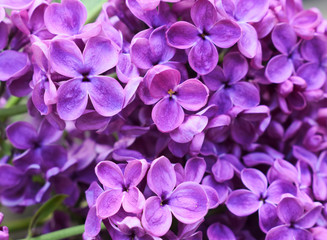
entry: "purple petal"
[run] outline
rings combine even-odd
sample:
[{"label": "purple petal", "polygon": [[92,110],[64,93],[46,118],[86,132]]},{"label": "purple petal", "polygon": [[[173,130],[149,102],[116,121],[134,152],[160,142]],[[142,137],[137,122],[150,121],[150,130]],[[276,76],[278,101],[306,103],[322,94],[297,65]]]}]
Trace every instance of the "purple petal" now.
[{"label": "purple petal", "polygon": [[34,126],[29,123],[20,121],[21,122],[16,122],[10,125],[6,128],[6,134],[8,138],[13,145],[15,147],[19,149],[27,149],[32,148],[34,147],[34,143],[36,143],[37,137],[37,133],[34,127]]},{"label": "purple petal", "polygon": [[208,202],[206,194],[202,187],[199,184],[191,182],[185,182],[177,186],[177,187],[171,195],[168,202],[170,208],[173,214],[177,219],[183,223],[187,224],[194,223],[202,218],[206,215],[207,211],[207,206]]},{"label": "purple petal", "polygon": [[97,130],[102,128],[106,126],[109,122],[111,118],[109,117],[105,117],[99,114],[95,111],[92,111],[84,114],[75,121],[75,125],[77,129],[84,131],[91,130]]},{"label": "purple petal", "polygon": [[202,30],[207,29],[209,29],[217,22],[218,18],[217,12],[215,8],[211,2],[204,0],[199,0],[192,6],[191,11],[191,17],[195,25]]},{"label": "purple petal", "polygon": [[327,51],[327,49],[324,43],[325,41],[325,39],[324,38],[320,36],[317,36],[309,40],[304,40],[302,44],[301,45],[301,52],[304,59],[309,61],[312,62],[318,62],[323,58]]},{"label": "purple petal", "polygon": [[39,128],[38,140],[42,143],[45,144],[50,144],[58,140],[62,135],[62,131],[61,131],[54,127],[45,119],[41,122],[41,124]]},{"label": "purple petal", "polygon": [[268,186],[267,197],[267,201],[277,204],[280,200],[283,194],[289,193],[295,196],[297,192],[297,188],[290,182],[282,180],[277,180],[270,184],[269,188]]},{"label": "purple petal", "polygon": [[229,95],[234,105],[244,108],[250,108],[254,107],[258,105],[260,101],[260,96],[259,91],[253,84],[246,82],[238,82],[234,84],[228,90]]},{"label": "purple petal", "polygon": [[0,81],[6,81],[10,79],[11,78],[19,76],[25,72],[28,66],[28,58],[26,54],[27,53],[12,51],[14,50],[6,50],[0,53]]},{"label": "purple petal", "polygon": [[170,131],[170,136],[175,142],[182,143],[187,143],[191,141],[194,137],[197,134],[202,132],[206,126],[208,122],[208,118],[204,116],[195,115],[191,115],[184,119],[184,121],[178,128],[171,132]]},{"label": "purple petal", "polygon": [[149,43],[149,40],[144,38],[139,38],[132,42],[130,49],[131,47],[131,61],[139,68],[144,69],[148,69],[152,67],[154,63],[151,58],[151,51]]},{"label": "purple petal", "polygon": [[205,106],[206,103],[209,95],[209,91],[207,87],[197,79],[188,79],[182,83],[176,88],[177,102],[185,109],[191,111],[196,111]]},{"label": "purple petal", "polygon": [[213,43],[208,40],[202,40],[201,38],[201,40],[197,42],[195,46],[193,46],[188,56],[189,63],[193,70],[202,75],[204,75],[210,73],[216,66],[218,62],[218,53],[216,48],[213,44]]},{"label": "purple petal", "polygon": [[85,191],[86,200],[89,206],[90,207],[96,204],[96,200],[100,195],[103,191],[103,189],[99,186],[97,182],[93,182],[89,185],[91,186]]},{"label": "purple petal", "polygon": [[247,216],[257,211],[260,207],[261,203],[258,196],[247,190],[234,190],[229,196],[226,202],[226,205],[229,210],[234,214],[238,216]]},{"label": "purple petal", "polygon": [[281,224],[281,223],[277,215],[277,208],[275,205],[268,203],[264,203],[259,209],[259,221],[260,229],[264,232],[266,233],[271,229]]},{"label": "purple petal", "polygon": [[146,173],[148,167],[148,163],[144,160],[135,160],[128,162],[128,163],[125,168],[124,172],[125,184],[129,186],[137,186],[141,181],[144,177]]},{"label": "purple petal", "polygon": [[123,196],[123,192],[119,189],[112,189],[104,192],[99,196],[96,202],[96,214],[99,218],[104,219],[108,218],[108,217],[112,216],[118,212],[121,206]]},{"label": "purple petal", "polygon": [[213,209],[218,207],[219,203],[219,197],[217,191],[213,188],[209,186],[205,185],[202,185],[202,186],[206,193],[208,200],[208,209]]},{"label": "purple petal", "polygon": [[304,211],[304,209],[300,202],[296,198],[290,197],[284,197],[279,203],[277,209],[277,213],[279,217],[284,223],[288,224],[293,223],[299,219],[302,215]]},{"label": "purple petal", "polygon": [[221,67],[220,66],[216,66],[214,70],[208,74],[203,76],[202,77],[203,80],[207,87],[212,91],[216,91],[221,88],[222,84],[225,82],[227,82],[227,80]]},{"label": "purple petal", "polygon": [[228,48],[232,46],[239,41],[239,40],[241,36],[241,29],[238,24],[230,20],[224,19],[218,22],[209,30],[208,35],[209,33],[208,38],[217,46],[221,48]]},{"label": "purple petal", "polygon": [[145,199],[141,191],[136,187],[132,187],[128,189],[128,192],[125,192],[125,196],[123,200],[122,205],[125,211],[128,212],[137,213],[141,213],[144,207],[145,201]]},{"label": "purple petal", "polygon": [[85,22],[87,17],[87,11],[85,7],[82,2],[75,0],[63,0],[61,4],[57,3],[53,3],[48,6],[44,14],[44,21],[47,28],[50,32],[54,34],[58,34],[71,35],[78,34],[80,30]]},{"label": "purple petal", "polygon": [[308,231],[307,230],[299,229],[295,228],[295,229],[290,228],[283,225],[281,225],[270,230],[267,234],[265,240],[273,240],[290,239],[309,240],[313,240],[312,234]]},{"label": "purple petal", "polygon": [[273,83],[281,83],[287,80],[292,74],[294,70],[293,63],[291,59],[290,59],[285,55],[278,55],[269,60],[265,72],[265,76]]},{"label": "purple petal", "polygon": [[244,164],[245,162],[246,166],[251,167],[261,164],[263,164],[272,165],[274,160],[270,155],[263,153],[257,152],[253,152],[255,153],[246,154],[248,155],[243,156]]},{"label": "purple petal", "polygon": [[229,190],[226,184],[222,183],[220,183],[216,182],[214,178],[210,175],[209,175],[205,177],[204,176],[202,183],[204,185],[210,186],[211,187],[216,190],[216,191],[218,195],[219,202],[220,204],[225,202],[228,196],[229,192]]},{"label": "purple petal", "polygon": [[321,88],[324,84],[326,80],[326,74],[324,70],[316,63],[312,63],[308,62],[300,66],[297,70],[297,75],[305,80],[307,84],[307,86],[306,90],[315,90]]},{"label": "purple petal", "polygon": [[241,118],[236,118],[232,124],[231,133],[232,138],[238,143],[242,144],[247,145],[251,143],[255,140],[257,136],[256,131],[253,125],[249,122]]},{"label": "purple petal", "polygon": [[236,240],[236,238],[234,234],[231,229],[224,225],[220,223],[215,223],[211,225],[210,226],[207,230],[207,234],[209,239],[212,240],[221,240],[225,239],[232,240]]},{"label": "purple petal", "polygon": [[29,71],[28,72],[24,74],[18,78],[13,79],[13,81],[8,81],[7,84],[8,89],[11,94],[18,97],[23,97],[29,94],[32,90],[30,86],[30,83],[32,79],[33,73],[34,72]]},{"label": "purple petal", "polygon": [[233,167],[228,161],[222,160],[218,158],[216,162],[212,167],[211,169],[214,177],[217,182],[221,182],[222,183],[233,178],[234,175],[234,171]]},{"label": "purple petal", "polygon": [[162,207],[161,200],[159,197],[151,197],[146,200],[146,201],[142,217],[142,224],[145,229],[150,233],[155,236],[161,236],[167,233],[171,225],[172,221],[172,216],[168,205],[163,205]]},{"label": "purple petal", "polygon": [[193,25],[187,22],[182,21],[172,24],[171,26],[168,30],[166,34],[168,43],[172,46],[179,49],[185,49],[189,48],[193,46],[200,40],[199,33],[198,29]]},{"label": "purple petal", "polygon": [[4,9],[0,7],[0,50],[2,50],[6,47],[8,39],[9,30],[7,24],[6,25],[3,21],[2,23],[1,16],[3,12],[3,18],[5,15],[5,11]]},{"label": "purple petal", "polygon": [[128,83],[130,79],[137,78],[139,75],[138,69],[137,69],[136,65],[133,64],[131,59],[131,55],[126,53],[121,53],[119,56],[118,62],[116,68],[117,76],[120,81],[124,83]]},{"label": "purple petal", "polygon": [[153,59],[154,63],[159,62],[166,62],[170,60],[174,55],[175,53],[175,49],[167,45],[166,34],[166,28],[167,27],[163,26],[154,30],[151,34],[149,38],[149,44],[151,51],[151,56],[149,56]]},{"label": "purple petal", "polygon": [[316,174],[313,175],[313,180],[312,187],[314,196],[316,200],[318,200],[322,201],[326,200],[327,192],[327,187],[325,178]]},{"label": "purple petal", "polygon": [[231,52],[233,53],[229,53],[224,57],[223,64],[223,71],[225,76],[229,83],[233,83],[237,82],[243,78],[244,78],[248,71],[248,65],[247,61],[240,53],[236,52]]},{"label": "purple petal", "polygon": [[237,0],[236,8],[234,16],[237,20],[244,22],[259,22],[264,16],[267,13],[269,5],[269,1],[267,0],[258,0],[260,1],[254,0],[239,0],[238,2]]},{"label": "purple petal", "polygon": [[124,177],[122,172],[118,165],[110,161],[103,161],[99,163],[98,163],[95,169],[95,172],[97,176],[99,181],[106,187],[112,188],[115,189],[121,189],[124,183]]},{"label": "purple petal", "polygon": [[171,193],[174,188],[176,184],[176,175],[173,166],[170,162],[168,158],[162,156],[153,161],[147,175],[147,181],[149,188],[159,196],[165,195]]},{"label": "purple petal", "polygon": [[185,165],[185,181],[190,181],[198,183],[200,183],[203,177],[206,170],[206,163],[204,159],[200,157],[194,157],[192,158],[187,160],[187,161]]},{"label": "purple petal", "polygon": [[152,111],[152,118],[158,129],[162,132],[169,132],[175,129],[182,124],[182,123],[184,119],[184,112],[182,108],[177,102],[176,100],[169,98],[171,97],[166,97],[159,101],[154,107]]},{"label": "purple petal", "polygon": [[238,43],[238,48],[243,55],[248,58],[252,58],[256,55],[258,42],[258,39],[256,31],[253,26],[250,25],[246,23],[241,23],[243,24],[239,24],[242,30],[242,34],[240,39]]},{"label": "purple petal", "polygon": [[13,9],[23,9],[27,8],[32,4],[33,0],[14,0],[16,1],[8,0],[0,0],[0,5],[3,7]]},{"label": "purple petal", "polygon": [[83,69],[83,57],[81,52],[77,45],[72,41],[64,39],[59,39],[51,42],[49,50],[49,59],[51,63],[52,68],[58,73],[68,77],[77,77],[83,75],[79,72]]},{"label": "purple petal", "polygon": [[169,96],[169,91],[171,90],[175,91],[176,86],[179,84],[181,77],[180,73],[178,70],[166,67],[162,67],[158,66],[156,68],[155,74],[152,79],[149,88],[150,94],[155,98],[161,98],[165,96]]},{"label": "purple petal", "polygon": [[85,47],[83,54],[84,60],[84,64],[89,68],[89,75],[97,75],[102,73],[114,67],[118,62],[118,55],[119,49],[109,40],[104,38],[98,37],[94,37],[89,39]]},{"label": "purple petal", "polygon": [[0,191],[2,191],[4,189],[9,189],[13,187],[17,187],[15,186],[20,183],[23,175],[23,173],[16,168],[8,164],[2,164],[0,167],[0,178],[2,179],[0,183]]},{"label": "purple petal", "polygon": [[308,229],[313,227],[317,222],[318,218],[321,216],[321,212],[323,208],[322,205],[318,204],[307,212],[298,220],[297,219],[296,225],[301,227],[304,228]]},{"label": "purple petal", "polygon": [[287,55],[287,54],[291,53],[291,52],[295,45],[297,41],[297,37],[296,34],[293,29],[289,24],[285,23],[281,23],[281,24],[276,25],[272,33],[272,37],[271,37],[275,47],[282,53]]},{"label": "purple petal", "polygon": [[85,232],[84,234],[89,237],[94,237],[98,235],[101,229],[101,220],[96,214],[96,207],[94,206],[90,208],[85,221]]},{"label": "purple petal", "polygon": [[73,79],[66,82],[59,87],[58,91],[58,95],[57,110],[59,115],[61,119],[66,120],[74,120],[82,115],[86,107],[88,99],[87,90],[87,84],[82,83],[81,79]]},{"label": "purple petal", "polygon": [[244,185],[254,193],[258,196],[266,192],[267,188],[267,180],[264,174],[260,171],[256,169],[252,169],[248,168],[249,169],[244,169],[241,173],[241,178]]},{"label": "purple petal", "polygon": [[112,116],[120,112],[123,106],[124,100],[124,93],[123,89],[117,80],[109,77],[100,76],[98,77],[92,77],[87,84],[87,90],[94,108],[100,115],[108,117]]},{"label": "purple petal", "polygon": [[222,89],[220,90],[219,90],[212,95],[209,101],[209,104],[213,104],[217,106],[218,108],[218,113],[221,114],[226,114],[233,106],[233,104],[229,95],[227,91],[224,90],[226,89]]}]

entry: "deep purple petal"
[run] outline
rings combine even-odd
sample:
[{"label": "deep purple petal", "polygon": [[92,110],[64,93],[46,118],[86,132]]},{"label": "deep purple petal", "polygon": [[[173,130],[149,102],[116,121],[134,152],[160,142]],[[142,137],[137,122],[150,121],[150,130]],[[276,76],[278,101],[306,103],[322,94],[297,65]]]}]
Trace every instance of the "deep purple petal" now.
[{"label": "deep purple petal", "polygon": [[270,59],[270,60],[267,65],[265,72],[266,77],[273,83],[281,83],[287,80],[292,74],[294,70],[293,63],[291,59],[290,59],[285,55],[277,55]]},{"label": "deep purple petal", "polygon": [[82,83],[81,79],[73,79],[66,82],[59,87],[58,92],[58,97],[57,110],[59,115],[61,119],[68,120],[74,120],[82,115],[86,107],[88,99],[87,90],[87,85]]},{"label": "deep purple petal", "polygon": [[276,25],[273,31],[271,36],[274,46],[282,53],[287,55],[291,52],[295,45],[297,41],[297,37],[295,32],[292,27],[292,26],[286,23],[281,23],[277,25]]},{"label": "deep purple petal", "polygon": [[199,33],[198,29],[193,25],[187,22],[181,21],[173,24],[172,25],[168,30],[166,34],[167,34],[167,40],[170,45],[176,48],[181,49],[186,49],[191,47],[195,45],[197,41],[199,41],[200,40]]},{"label": "deep purple petal", "polygon": [[176,175],[173,166],[170,162],[168,158],[162,156],[153,161],[147,175],[147,181],[149,188],[159,196],[165,195],[171,193],[174,188],[176,184]]},{"label": "deep purple petal", "polygon": [[267,12],[269,5],[269,1],[267,0],[238,0],[235,7],[236,7],[234,17],[238,20],[244,22],[257,22],[261,20]]},{"label": "deep purple petal", "polygon": [[256,131],[253,125],[249,122],[241,118],[236,118],[232,124],[231,133],[232,138],[238,143],[247,145],[251,143],[255,140],[257,136]]},{"label": "deep purple petal", "polygon": [[2,180],[0,183],[0,191],[2,191],[4,189],[9,189],[16,186],[21,181],[23,174],[24,173],[20,171],[16,168],[15,167],[8,164],[2,164],[0,167],[0,176]]},{"label": "deep purple petal", "polygon": [[248,72],[248,65],[247,61],[240,53],[236,52],[231,52],[233,53],[229,53],[224,57],[223,64],[223,71],[225,76],[229,83],[234,83],[240,80],[245,77],[245,76]]},{"label": "deep purple petal", "polygon": [[87,90],[94,108],[100,115],[108,117],[112,116],[120,112],[123,106],[124,100],[124,93],[123,89],[117,80],[109,77],[100,76],[98,77],[93,77],[89,80],[92,82],[87,83]]},{"label": "deep purple petal", "polygon": [[207,234],[209,239],[212,240],[221,240],[225,239],[232,240],[236,240],[236,238],[232,230],[225,225],[224,225],[220,223],[215,223],[211,225],[210,226],[207,230]]},{"label": "deep purple petal", "polygon": [[182,124],[182,123],[184,119],[184,112],[182,108],[176,100],[169,98],[171,97],[166,97],[159,101],[154,107],[152,111],[152,118],[158,129],[162,132],[169,132],[175,129]]},{"label": "deep purple petal", "polygon": [[202,78],[207,87],[212,91],[216,91],[221,88],[222,84],[227,81],[227,80],[221,67],[220,66],[216,66],[215,69],[208,74],[202,76]]},{"label": "deep purple petal", "polygon": [[52,68],[57,72],[65,76],[70,77],[74,77],[81,76],[80,72],[83,68],[83,57],[81,52],[77,45],[72,41],[64,39],[59,39],[51,42],[49,50],[49,58]]},{"label": "deep purple petal", "polygon": [[96,202],[96,213],[99,218],[104,219],[108,218],[108,217],[112,216],[118,212],[121,206],[123,196],[123,192],[119,189],[112,189],[104,192],[99,196]]},{"label": "deep purple petal", "polygon": [[228,91],[230,98],[234,105],[244,108],[250,108],[254,107],[258,105],[260,101],[260,96],[259,91],[253,84],[246,82],[238,82],[234,84],[228,90]]},{"label": "deep purple petal", "polygon": [[191,182],[185,182],[177,186],[177,187],[171,195],[168,202],[170,208],[173,214],[177,219],[183,223],[187,224],[194,223],[200,220],[206,215],[207,211],[207,206],[208,202],[206,194],[202,187],[199,184]]},{"label": "deep purple petal", "polygon": [[241,36],[241,29],[237,23],[230,20],[224,19],[218,22],[209,30],[208,34],[208,38],[217,46],[221,48],[228,48],[232,46],[239,41],[239,40]]},{"label": "deep purple petal", "polygon": [[248,58],[252,58],[256,55],[258,42],[258,39],[256,31],[253,26],[246,23],[241,23],[240,26],[242,30],[242,34],[240,39],[238,43],[238,48],[243,55]]},{"label": "deep purple petal", "polygon": [[118,165],[110,161],[103,161],[99,163],[98,163],[95,169],[95,172],[97,176],[99,181],[106,187],[116,189],[122,189],[124,182],[124,177],[122,172]]},{"label": "deep purple petal", "polygon": [[19,149],[28,149],[33,147],[35,142],[37,138],[37,133],[34,127],[34,126],[27,122],[25,122],[19,121],[21,122],[16,122],[10,125],[6,128],[6,134],[8,138],[13,145],[15,147]]},{"label": "deep purple petal", "polygon": [[118,54],[119,50],[117,46],[116,46],[109,40],[104,38],[97,37],[90,38],[86,44],[83,54],[85,66],[89,69],[88,75],[97,75],[102,73],[114,67],[118,62]]},{"label": "deep purple petal", "polygon": [[258,196],[247,190],[234,190],[229,196],[226,202],[226,205],[229,210],[234,214],[238,216],[247,216],[257,211],[260,207],[261,203]]},{"label": "deep purple petal", "polygon": [[44,21],[47,28],[50,32],[54,34],[58,34],[71,35],[78,34],[80,30],[85,22],[87,17],[87,11],[85,7],[82,2],[75,0],[63,0],[61,4],[57,3],[53,3],[48,6],[44,14]]},{"label": "deep purple petal", "polygon": [[264,174],[260,171],[256,169],[250,168],[246,169],[244,169],[241,173],[241,178],[244,185],[254,193],[258,196],[259,196],[264,193],[267,189],[267,180]]},{"label": "deep purple petal", "polygon": [[302,215],[304,211],[304,209],[300,202],[296,198],[290,197],[284,197],[279,203],[277,209],[277,213],[279,217],[284,223],[288,224],[293,223],[299,219]]},{"label": "deep purple petal", "polygon": [[18,97],[23,97],[29,94],[32,90],[30,86],[30,81],[31,83],[32,79],[33,72],[30,71],[17,78],[13,79],[13,81],[8,81],[7,84],[8,89],[11,94]]},{"label": "deep purple petal", "polygon": [[218,19],[217,12],[215,8],[211,2],[206,0],[199,0],[192,6],[191,11],[191,17],[195,25],[202,30],[206,29],[210,29],[217,21]]},{"label": "deep purple petal", "polygon": [[0,53],[0,81],[6,81],[10,79],[11,78],[19,76],[25,72],[27,67],[28,67],[28,58],[26,54],[27,53],[12,51],[14,50],[6,50]]},{"label": "deep purple petal", "polygon": [[209,95],[209,91],[207,87],[197,79],[188,79],[182,83],[176,88],[176,92],[177,102],[185,109],[191,111],[196,111],[205,106],[206,103]]},{"label": "deep purple petal", "polygon": [[95,111],[92,111],[84,114],[75,121],[75,125],[77,129],[84,131],[91,130],[97,130],[102,128],[106,126],[109,122],[111,118],[109,117],[105,117],[99,114]]},{"label": "deep purple petal", "polygon": [[211,41],[207,40],[202,40],[201,38],[201,40],[197,42],[195,46],[192,47],[190,52],[189,53],[188,57],[189,63],[193,70],[202,75],[204,75],[210,73],[216,66],[218,62],[218,53],[216,48]]},{"label": "deep purple petal", "polygon": [[142,217],[142,224],[145,229],[153,235],[156,236],[161,236],[167,233],[171,225],[172,221],[172,216],[168,205],[161,206],[161,199],[158,197],[151,197],[146,200],[146,201]]}]

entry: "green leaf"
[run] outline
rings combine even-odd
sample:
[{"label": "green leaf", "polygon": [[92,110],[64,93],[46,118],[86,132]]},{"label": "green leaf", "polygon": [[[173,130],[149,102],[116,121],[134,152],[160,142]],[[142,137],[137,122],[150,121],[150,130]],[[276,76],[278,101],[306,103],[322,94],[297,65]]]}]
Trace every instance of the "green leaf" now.
[{"label": "green leaf", "polygon": [[102,8],[102,5],[107,2],[109,1],[107,0],[81,0],[81,1],[85,6],[87,10],[87,18],[86,23],[94,22]]},{"label": "green leaf", "polygon": [[68,195],[59,194],[61,195],[56,195],[43,204],[38,210],[32,218],[30,223],[29,225],[27,238],[25,239],[30,239],[32,236],[34,227],[40,222],[50,217],[54,211],[58,208],[67,196]]},{"label": "green leaf", "polygon": [[8,108],[4,108],[0,109],[0,117],[8,117],[24,113],[28,112],[27,111],[27,106],[25,105],[16,105],[18,106],[13,106]]}]

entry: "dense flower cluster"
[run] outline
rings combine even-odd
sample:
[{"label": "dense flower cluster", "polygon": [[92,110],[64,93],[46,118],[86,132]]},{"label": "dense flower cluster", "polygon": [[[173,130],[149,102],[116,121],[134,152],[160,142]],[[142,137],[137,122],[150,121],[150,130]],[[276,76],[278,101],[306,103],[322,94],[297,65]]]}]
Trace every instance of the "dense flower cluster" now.
[{"label": "dense flower cluster", "polygon": [[[105,225],[112,239],[211,239],[264,239],[268,240],[289,239],[320,240],[327,239],[327,24],[318,9],[303,10],[301,0],[112,0],[104,4],[95,22],[87,23],[87,8],[78,0],[63,0],[59,3],[43,0],[0,0],[0,106],[5,108],[14,96],[27,100],[28,116],[23,122],[12,118],[0,119],[7,141],[1,141],[0,178],[0,203],[18,212],[28,206],[45,202],[54,194],[68,194],[65,203],[75,214],[80,214],[85,220],[84,239],[100,239],[101,223]],[[8,229],[0,226],[0,239],[8,239]]]}]

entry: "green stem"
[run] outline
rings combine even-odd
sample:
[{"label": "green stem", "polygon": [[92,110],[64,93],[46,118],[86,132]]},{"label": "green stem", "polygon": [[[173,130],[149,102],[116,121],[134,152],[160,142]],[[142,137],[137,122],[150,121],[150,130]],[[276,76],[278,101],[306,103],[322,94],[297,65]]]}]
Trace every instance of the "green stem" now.
[{"label": "green stem", "polygon": [[23,98],[14,97],[16,96],[11,96],[8,100],[5,106],[5,108],[10,108],[18,104],[22,99]]},{"label": "green stem", "polygon": [[19,105],[11,107],[7,108],[4,108],[0,109],[0,117],[8,117],[16,115],[22,114],[27,112],[27,106],[25,105]]},{"label": "green stem", "polygon": [[25,219],[21,219],[9,222],[4,222],[3,225],[8,227],[11,232],[14,232],[27,229],[29,225],[29,223],[31,219],[32,218],[23,218]]},{"label": "green stem", "polygon": [[[46,234],[37,237],[29,238],[27,239],[29,240],[59,240],[74,236],[78,235],[82,235],[84,231],[84,225],[79,225],[77,226],[76,226],[60,230],[56,231]],[[102,231],[103,229],[104,231],[105,227],[102,223],[101,228]]]}]

